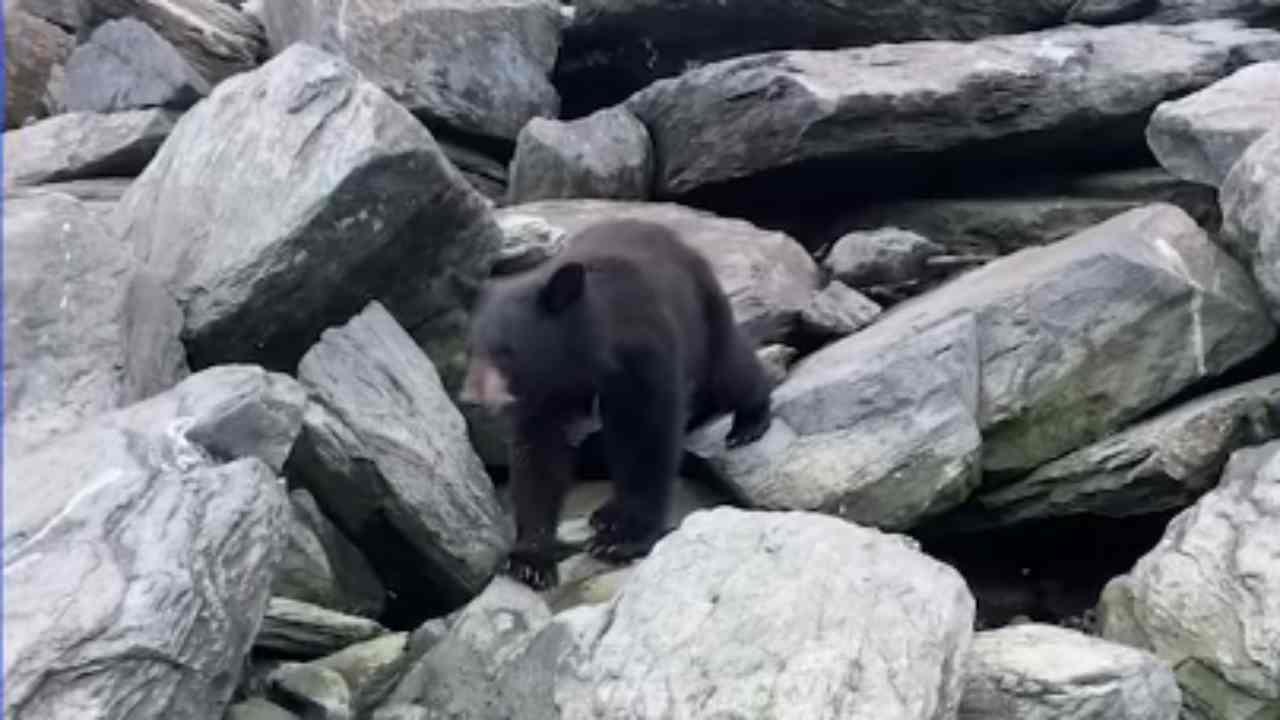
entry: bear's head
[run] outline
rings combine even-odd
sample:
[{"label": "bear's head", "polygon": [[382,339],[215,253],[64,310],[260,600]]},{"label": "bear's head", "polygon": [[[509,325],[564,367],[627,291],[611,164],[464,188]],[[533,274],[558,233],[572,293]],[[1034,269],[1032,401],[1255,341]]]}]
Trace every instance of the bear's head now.
[{"label": "bear's head", "polygon": [[589,358],[589,339],[584,332],[586,269],[581,262],[566,262],[537,269],[520,276],[495,280],[486,289],[473,316],[468,344],[468,369],[460,398],[463,402],[479,404],[492,412],[498,412],[517,402],[535,404],[564,390],[580,388]]}]

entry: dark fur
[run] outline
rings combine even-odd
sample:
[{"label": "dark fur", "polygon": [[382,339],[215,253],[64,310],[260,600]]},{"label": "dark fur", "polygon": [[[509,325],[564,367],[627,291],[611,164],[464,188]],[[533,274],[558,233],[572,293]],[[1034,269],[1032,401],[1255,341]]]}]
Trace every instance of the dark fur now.
[{"label": "dark fur", "polygon": [[571,481],[573,450],[567,428],[587,414],[598,396],[606,458],[615,490],[613,498],[593,514],[592,555],[616,562],[645,554],[662,533],[672,481],[678,469],[684,432],[691,423],[724,412],[735,412],[727,443],[734,447],[762,437],[770,423],[770,388],[750,342],[736,326],[729,304],[708,262],[663,226],[639,221],[612,221],[591,226],[570,239],[568,246],[555,260],[524,275],[497,281],[489,288],[474,319],[470,348],[472,364],[491,363],[509,383],[514,434],[510,468],[518,537],[509,562],[510,572],[534,587],[555,584],[555,532],[564,495]]}]

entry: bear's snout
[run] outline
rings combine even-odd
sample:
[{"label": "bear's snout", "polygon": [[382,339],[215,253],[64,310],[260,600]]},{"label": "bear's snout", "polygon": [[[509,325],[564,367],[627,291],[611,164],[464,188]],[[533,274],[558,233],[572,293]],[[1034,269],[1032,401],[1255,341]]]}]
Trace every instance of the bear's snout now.
[{"label": "bear's snout", "polygon": [[483,357],[474,357],[469,364],[466,377],[459,399],[463,402],[480,405],[494,413],[501,411],[514,402],[516,398],[511,392],[507,378],[491,361]]}]

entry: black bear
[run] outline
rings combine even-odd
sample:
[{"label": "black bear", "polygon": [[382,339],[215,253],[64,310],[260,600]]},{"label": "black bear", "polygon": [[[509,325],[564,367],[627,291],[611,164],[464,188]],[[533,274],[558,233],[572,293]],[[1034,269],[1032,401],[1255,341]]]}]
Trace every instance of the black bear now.
[{"label": "black bear", "polygon": [[574,448],[584,422],[598,406],[605,457],[614,492],[612,498],[592,514],[590,553],[603,560],[620,561],[644,555],[663,533],[670,489],[679,466],[684,433],[692,424],[724,412],[735,413],[726,441],[732,448],[761,438],[771,424],[770,385],[749,341],[735,324],[729,303],[708,262],[663,225],[634,219],[595,223],[570,237],[558,257],[521,275],[494,280],[487,288],[475,312],[468,344],[469,366],[461,400],[510,413],[513,434],[509,459],[517,537],[508,561],[508,572],[532,587],[543,588],[557,583],[555,536],[561,505],[572,478]]}]

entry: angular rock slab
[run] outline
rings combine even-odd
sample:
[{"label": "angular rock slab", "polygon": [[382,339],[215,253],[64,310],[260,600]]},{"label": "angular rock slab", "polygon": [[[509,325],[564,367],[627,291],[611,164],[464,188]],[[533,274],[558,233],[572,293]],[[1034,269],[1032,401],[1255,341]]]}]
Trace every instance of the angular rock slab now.
[{"label": "angular rock slab", "polygon": [[280,597],[271,597],[265,611],[260,631],[254,639],[254,648],[299,657],[321,657],[359,643],[386,635],[387,629],[370,619],[340,613],[307,603]]},{"label": "angular rock slab", "polygon": [[[660,197],[684,194],[701,187],[817,161],[905,166],[925,155],[985,147],[990,143],[1010,141],[1062,151],[1086,143],[1091,152],[1104,151],[1102,129],[1140,121],[1158,102],[1201,88],[1237,69],[1242,59],[1269,60],[1280,58],[1280,32],[1243,28],[1225,21],[1170,27],[1136,24],[1097,29],[1081,26],[960,43],[942,41],[881,45],[847,50],[778,52],[715,63],[654,84],[626,100],[626,106],[648,126],[659,162],[655,192]],[[1113,142],[1130,145],[1128,133],[1112,132]]]},{"label": "angular rock slab", "polygon": [[[664,224],[676,231],[683,240],[706,257],[729,299],[739,325],[760,342],[785,339],[818,290],[818,269],[813,260],[796,241],[783,233],[764,230],[744,221],[720,217],[710,213],[668,203],[649,203],[587,199],[542,201],[503,208],[497,214],[500,223],[509,224],[516,218],[531,218],[543,221],[554,229],[553,237],[568,236],[593,223],[613,219],[639,219]],[[546,255],[551,255],[561,246],[553,241]],[[508,262],[518,265],[537,264],[512,261],[508,252]]]},{"label": "angular rock slab", "polygon": [[251,458],[220,466],[188,469],[105,469],[39,535],[5,560],[5,716],[55,720],[220,717],[229,700],[266,606],[287,510],[283,481],[262,461]]},{"label": "angular rock slab", "polygon": [[975,634],[971,649],[964,696],[959,713],[960,720],[1176,720],[1182,697],[1170,666],[1149,653],[1050,625],[1024,624]]},{"label": "angular rock slab", "polygon": [[1049,246],[1024,250],[963,275],[932,292],[895,307],[874,325],[903,338],[957,315],[972,314],[976,320],[981,373],[979,411],[985,471],[1003,475],[1021,475],[1056,457],[1106,436],[1201,378],[1214,376],[1267,346],[1277,334],[1253,285],[1238,263],[1213,244],[1183,211],[1170,205],[1157,203],[1127,212]]},{"label": "angular rock slab", "polygon": [[66,63],[63,102],[68,111],[106,113],[137,109],[160,107],[183,111],[208,94],[210,86],[169,42],[149,26],[131,17],[106,22],[92,33],[88,41],[73,52]]},{"label": "angular rock slab", "polygon": [[4,179],[6,187],[87,178],[115,176],[130,177],[142,173],[174,128],[176,115],[166,110],[152,109],[107,114],[87,113],[70,113],[46,119],[23,128],[5,133],[4,144]]},{"label": "angular rock slab", "polygon": [[1280,438],[1280,376],[1272,376],[1206,395],[1051,462],[1012,484],[975,496],[982,526],[1014,524],[1025,520],[1077,514],[1089,514],[1116,517],[1154,513],[1185,506],[1216,483],[1230,454],[1243,447]]},{"label": "angular rock slab", "polygon": [[1154,112],[1146,131],[1148,143],[1162,166],[1180,178],[1220,187],[1231,169],[1251,144],[1272,129],[1280,128],[1280,62],[1264,62],[1248,66],[1202,90],[1177,100],[1161,103]]},{"label": "angular rock slab", "polygon": [[351,706],[356,717],[364,717],[390,693],[412,659],[408,651],[409,634],[403,632],[385,635],[350,646],[331,655],[312,661],[313,665],[335,671],[342,676],[351,692]]},{"label": "angular rock slab", "polygon": [[695,717],[872,717],[890,720],[954,718],[964,680],[963,668],[972,635],[974,599],[955,570],[914,550],[910,541],[828,517],[806,513],[761,513],[722,508],[693,514],[638,565],[617,596],[606,605],[580,607],[558,615],[507,673],[502,685],[521,703],[521,718]]},{"label": "angular rock slab", "polygon": [[401,608],[419,612],[457,607],[483,589],[508,551],[512,533],[488,476],[468,441],[464,420],[447,395],[432,364],[384,308],[375,302],[345,325],[327,330],[299,364],[298,377],[313,397],[293,459],[291,476],[312,492],[325,511],[366,554]]},{"label": "angular rock slab", "polygon": [[1106,638],[1150,650],[1175,668],[1184,697],[1185,717],[1208,720],[1272,717],[1280,711],[1280,590],[1280,533],[1280,441],[1235,452],[1224,471],[1220,484],[1172,521],[1164,536],[1153,550],[1139,560],[1130,572],[1107,583],[1100,602],[1101,632]]},{"label": "angular rock slab", "polygon": [[381,299],[407,328],[442,341],[465,331],[466,288],[482,277],[489,252],[498,244],[499,233],[484,198],[470,188],[420,123],[346,63],[307,46],[295,45],[256,71],[226,81],[182,118],[169,141],[118,205],[116,219],[125,243],[169,282],[186,313],[186,340],[195,365],[253,360],[274,369],[291,369],[324,328],[345,321],[372,298]]},{"label": "angular rock slab", "polygon": [[1221,241],[1250,268],[1276,322],[1280,324],[1280,126],[1252,144],[1224,181],[1221,193],[1224,218]]},{"label": "angular rock slab", "polygon": [[774,419],[769,430],[758,442],[728,451],[723,441],[731,419],[726,416],[698,430],[688,440],[686,448],[706,461],[746,504],[757,508],[813,511],[839,516],[857,523],[894,530],[912,527],[922,520],[958,505],[979,485],[981,476],[981,440],[978,424],[979,351],[977,329],[972,317],[962,316],[919,333],[900,335],[896,326],[877,325],[819,351],[799,362],[772,395]]},{"label": "angular rock slab", "polygon": [[[57,72],[56,68],[69,56],[75,45],[74,38],[56,25],[11,2],[6,2],[4,7],[5,75],[5,129],[18,128],[29,119],[46,117],[52,110],[47,93],[51,77]],[[6,132],[4,143],[7,148],[13,140]]]},{"label": "angular rock slab", "polygon": [[443,634],[404,676],[387,699],[388,705],[411,704],[432,708],[443,717],[478,718],[524,717],[519,708],[508,705],[496,683],[507,666],[524,651],[533,639],[553,618],[545,602],[531,589],[515,580],[499,576],[478,596],[463,608],[440,621],[435,629]]},{"label": "angular rock slab", "polygon": [[178,339],[182,322],[179,308],[157,279],[144,272],[128,251],[111,238],[105,226],[83,204],[64,194],[49,194],[27,198],[7,197],[4,203],[4,369],[6,444],[13,451],[68,431],[98,414],[109,412],[168,389],[187,374],[185,353]]},{"label": "angular rock slab", "polygon": [[613,107],[574,121],[564,122],[552,119],[534,118],[520,132],[511,166],[507,200],[511,204],[558,198],[595,198],[629,200],[648,199],[652,182],[654,162],[650,140],[645,126],[623,107]]},{"label": "angular rock slab", "polygon": [[73,432],[34,446],[17,447],[6,434],[4,498],[4,553],[7,558],[41,534],[44,527],[74,506],[78,496],[92,488],[104,471],[130,476],[158,467],[181,472],[211,460],[224,461],[253,456],[279,472],[300,432],[306,391],[292,378],[250,366],[220,366],[194,374],[169,391],[127,407],[98,417]]},{"label": "angular rock slab", "polygon": [[557,4],[551,0],[421,0],[411,3],[349,3],[338,0],[273,0],[264,4],[264,20],[273,49],[279,53],[295,41],[312,44],[342,55],[372,81],[420,117],[470,133],[513,140],[529,118],[558,116],[559,98],[549,78],[559,48],[562,19]]},{"label": "angular rock slab", "polygon": [[95,15],[99,19],[134,17],[154,28],[179,51],[211,86],[231,76],[252,69],[260,60],[266,48],[266,40],[261,27],[254,19],[222,0],[87,0]]}]

